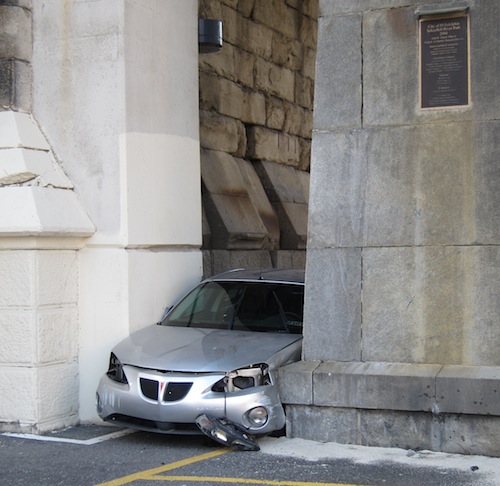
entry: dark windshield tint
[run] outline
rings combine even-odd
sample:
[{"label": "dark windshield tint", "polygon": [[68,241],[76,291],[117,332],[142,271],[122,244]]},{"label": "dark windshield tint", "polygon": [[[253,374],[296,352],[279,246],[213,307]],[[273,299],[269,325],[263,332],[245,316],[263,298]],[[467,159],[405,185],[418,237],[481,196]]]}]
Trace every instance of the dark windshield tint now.
[{"label": "dark windshield tint", "polygon": [[209,282],[199,286],[190,293],[175,307],[170,311],[161,324],[173,326],[256,331],[302,333],[304,289],[301,285],[266,283],[220,282]]}]

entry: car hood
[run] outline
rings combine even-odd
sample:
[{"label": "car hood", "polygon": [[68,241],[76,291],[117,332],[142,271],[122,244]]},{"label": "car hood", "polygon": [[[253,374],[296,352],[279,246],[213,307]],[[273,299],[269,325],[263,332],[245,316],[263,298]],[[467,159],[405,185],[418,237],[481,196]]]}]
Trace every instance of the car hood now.
[{"label": "car hood", "polygon": [[[293,355],[300,351],[300,342],[303,336],[295,334],[252,332],[176,327],[153,325],[134,333],[115,347],[113,351],[122,364],[165,371],[208,372],[224,372],[254,364],[273,361],[274,365],[281,366]],[[286,347],[290,347],[290,357],[286,352]],[[279,353],[279,359],[273,359]],[[294,359],[299,359],[300,355]]]}]

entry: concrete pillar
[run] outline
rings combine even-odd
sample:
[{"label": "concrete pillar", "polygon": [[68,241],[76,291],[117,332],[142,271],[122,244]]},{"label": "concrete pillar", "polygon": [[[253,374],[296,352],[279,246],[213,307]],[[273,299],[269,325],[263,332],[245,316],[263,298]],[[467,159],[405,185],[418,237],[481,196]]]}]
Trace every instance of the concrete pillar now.
[{"label": "concrete pillar", "polygon": [[[9,344],[0,348],[0,386],[3,399],[0,420],[15,428],[41,430],[96,419],[94,396],[99,377],[107,370],[110,348],[128,334],[159,319],[164,307],[172,303],[202,275],[200,173],[199,169],[197,0],[28,2],[21,7],[33,20],[33,51],[29,62],[33,75],[31,90],[32,114],[21,114],[37,126],[53,165],[50,174],[44,161],[37,161],[37,172],[29,159],[22,170],[18,168],[2,175],[19,177],[32,171],[38,179],[6,179],[12,187],[0,187],[0,249],[7,249],[0,257],[1,290],[0,307],[0,334]],[[31,233],[15,226],[21,213]],[[10,211],[3,211],[5,197],[9,196]],[[14,147],[24,151],[23,141]]]},{"label": "concrete pillar", "polygon": [[100,375],[106,371],[110,348],[130,332],[155,322],[161,315],[164,307],[172,302],[201,276],[201,204],[199,168],[197,2],[193,0],[141,1],[56,2],[34,5],[35,34],[34,41],[34,114],[44,126],[97,229],[82,253],[80,288],[80,416],[82,420],[93,420],[96,416],[94,408],[95,389]]},{"label": "concrete pillar", "polygon": [[285,400],[291,405],[292,434],[303,437],[386,446],[422,447],[453,452],[500,454],[500,416],[495,397],[500,385],[500,306],[497,296],[500,290],[500,209],[498,153],[500,98],[496,81],[500,68],[500,59],[494,38],[500,12],[491,4],[460,2],[460,12],[470,15],[471,103],[467,106],[429,110],[419,109],[419,54],[418,23],[421,16],[443,12],[442,2],[401,2],[386,1],[338,2],[320,1],[319,36],[316,79],[306,286],[304,361],[283,372]]}]

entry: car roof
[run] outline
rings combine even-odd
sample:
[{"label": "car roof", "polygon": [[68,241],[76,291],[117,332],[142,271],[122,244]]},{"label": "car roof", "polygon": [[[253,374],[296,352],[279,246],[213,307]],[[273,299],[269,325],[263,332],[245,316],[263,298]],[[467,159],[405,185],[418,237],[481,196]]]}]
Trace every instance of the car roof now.
[{"label": "car roof", "polygon": [[304,270],[296,269],[279,269],[267,268],[265,269],[234,269],[216,275],[205,280],[206,281],[238,281],[273,282],[300,284],[304,284],[305,272]]}]

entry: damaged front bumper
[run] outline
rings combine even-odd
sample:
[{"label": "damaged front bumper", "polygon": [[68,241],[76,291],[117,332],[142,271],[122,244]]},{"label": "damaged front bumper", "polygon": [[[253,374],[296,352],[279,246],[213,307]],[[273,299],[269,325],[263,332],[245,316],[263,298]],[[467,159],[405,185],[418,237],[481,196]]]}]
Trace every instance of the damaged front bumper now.
[{"label": "damaged front bumper", "polygon": [[[176,373],[163,373],[153,370],[147,370],[125,365],[123,369],[128,379],[126,383],[118,383],[105,374],[101,379],[96,395],[96,406],[98,414],[102,419],[116,424],[148,431],[171,434],[185,434],[200,433],[195,423],[197,417],[204,414],[238,426],[248,434],[263,435],[282,429],[285,423],[285,414],[279,398],[278,387],[269,384],[231,391],[214,391],[214,386],[224,379],[224,375],[216,373],[200,374]],[[174,384],[185,385],[188,381],[190,386],[184,397],[172,397],[167,392]],[[145,396],[144,381],[149,384],[154,383],[154,395]]]},{"label": "damaged front bumper", "polygon": [[231,423],[226,419],[221,419],[205,414],[203,414],[196,418],[196,424],[202,432],[210,438],[224,445],[246,451],[259,451],[260,448],[253,438],[250,437],[242,427],[235,423]]}]

